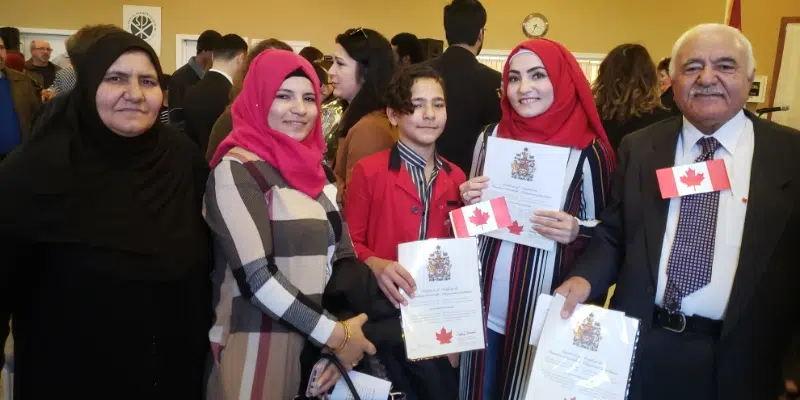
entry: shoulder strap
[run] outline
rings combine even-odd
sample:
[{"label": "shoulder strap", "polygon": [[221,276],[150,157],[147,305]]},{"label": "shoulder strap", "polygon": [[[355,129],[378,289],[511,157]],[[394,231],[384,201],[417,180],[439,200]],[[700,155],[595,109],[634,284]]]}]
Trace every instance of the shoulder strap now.
[{"label": "shoulder strap", "polygon": [[486,149],[488,141],[488,137],[493,135],[495,129],[498,124],[496,123],[487,125],[482,132],[483,138],[482,144],[478,156],[478,161],[477,165],[478,169],[476,176],[480,176],[483,172],[486,153]]}]

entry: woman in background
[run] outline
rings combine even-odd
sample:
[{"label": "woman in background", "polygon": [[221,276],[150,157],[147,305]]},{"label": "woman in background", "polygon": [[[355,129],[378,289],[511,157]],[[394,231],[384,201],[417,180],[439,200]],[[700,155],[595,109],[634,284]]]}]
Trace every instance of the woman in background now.
[{"label": "woman in background", "polygon": [[645,47],[637,44],[623,44],[612,50],[600,65],[598,75],[592,87],[592,91],[603,126],[614,150],[618,148],[624,136],[671,116],[670,112],[662,106],[660,98],[661,94],[657,69]]},{"label": "woman in background", "polygon": [[343,202],[346,195],[346,189],[351,177],[352,167],[362,158],[393,146],[397,140],[397,134],[386,115],[383,97],[389,84],[395,69],[394,56],[390,42],[378,32],[370,29],[357,28],[348,30],[337,36],[334,54],[334,63],[329,72],[334,89],[332,94],[348,103],[339,126],[339,140],[337,145],[334,169],[339,190],[339,201]]},{"label": "woman in background", "polygon": [[[499,124],[489,127],[478,137],[471,170],[475,174],[483,170],[485,135],[515,140],[570,148],[564,185],[564,203],[560,210],[540,210],[528,220],[514,222],[524,229],[533,229],[539,234],[556,242],[555,251],[549,251],[484,236],[480,243],[484,299],[487,315],[487,347],[485,351],[461,353],[461,399],[514,400],[525,396],[534,354],[529,344],[529,331],[539,293],[551,294],[567,277],[574,262],[588,244],[600,214],[606,207],[614,165],[614,156],[600,122],[585,75],[572,54],[560,44],[546,39],[534,39],[522,43],[511,53],[503,73],[502,117]],[[482,190],[487,187],[488,176],[473,177],[460,187],[465,204],[473,204],[482,200]]]},{"label": "woman in background", "polygon": [[65,109],[44,123],[35,136],[7,158],[0,168],[0,334],[0,343],[6,340],[9,316],[13,316],[15,399],[67,399],[90,398],[140,399],[201,399],[211,317],[209,276],[211,263],[211,241],[200,210],[209,168],[195,145],[186,136],[157,122],[162,97],[158,57],[148,43],[127,32],[109,33],[96,41],[75,65],[78,76],[76,86],[66,97]]},{"label": "woman in background", "polygon": [[[213,276],[216,320],[209,334],[214,361],[209,382],[208,397],[214,399],[250,398],[283,400],[291,399],[301,391],[301,352],[307,342],[329,349],[348,368],[355,367],[366,353],[375,354],[375,348],[364,336],[362,328],[367,319],[365,313],[341,322],[323,307],[321,297],[339,261],[356,258],[348,231],[337,206],[335,185],[322,164],[324,146],[319,115],[319,83],[312,67],[306,60],[289,51],[271,50],[262,53],[252,61],[239,95],[232,106],[233,130],[220,145],[211,162],[213,170],[206,189],[204,215],[213,233],[217,255]],[[324,374],[328,379],[314,383],[315,390],[323,393],[337,380],[329,374]]]},{"label": "woman in background", "polygon": [[[248,53],[247,58],[240,72],[234,77],[234,81],[229,94],[231,105],[241,91],[244,79],[249,69],[252,62],[258,55],[267,50],[272,49],[276,49],[288,51],[294,51],[289,45],[282,41],[275,39],[266,39],[253,46]],[[220,144],[228,135],[231,131],[233,126],[231,111],[231,107],[229,105],[217,120],[212,128],[206,153],[206,160],[210,162]]]}]

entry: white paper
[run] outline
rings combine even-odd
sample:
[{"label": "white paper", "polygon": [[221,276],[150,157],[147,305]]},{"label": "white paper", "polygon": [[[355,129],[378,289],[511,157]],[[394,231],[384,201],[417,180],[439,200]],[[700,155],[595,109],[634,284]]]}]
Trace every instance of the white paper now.
[{"label": "white paper", "polygon": [[531,336],[529,340],[530,345],[537,346],[544,328],[546,319],[553,297],[553,296],[543,293],[539,295],[535,308],[531,331]]},{"label": "white paper", "polygon": [[626,399],[633,355],[638,337],[639,321],[633,318],[627,317],[621,312],[588,305],[579,305],[570,319],[564,320],[560,315],[565,299],[562,295],[556,295],[552,299],[543,330],[537,349],[525,399],[532,400],[571,399],[588,400],[622,400]]},{"label": "white paper", "polygon": [[123,18],[122,25],[123,29],[146,41],[154,50],[160,57],[162,27],[161,18],[161,7],[140,6],[130,5],[123,5]]},{"label": "white paper", "polygon": [[570,152],[569,148],[538,144],[494,137],[488,137],[483,175],[490,177],[489,187],[483,191],[482,198],[505,197],[513,225],[507,228],[488,233],[488,236],[550,251],[555,250],[555,242],[540,235],[532,229],[533,225],[530,221],[536,211],[543,210],[560,211],[563,206],[566,168]]},{"label": "white paper", "polygon": [[[389,396],[391,388],[391,382],[387,381],[365,374],[355,371],[350,371],[348,374],[359,395],[362,400],[386,400]],[[354,399],[346,382],[342,376],[335,386],[333,391],[328,398],[331,400],[350,400]]]},{"label": "white paper", "polygon": [[417,287],[414,299],[408,298],[408,306],[401,306],[402,325],[408,358],[412,360],[433,357],[485,348],[482,301],[480,286],[477,239],[469,237],[457,239],[436,239],[400,244],[398,248],[398,261],[415,278]]}]

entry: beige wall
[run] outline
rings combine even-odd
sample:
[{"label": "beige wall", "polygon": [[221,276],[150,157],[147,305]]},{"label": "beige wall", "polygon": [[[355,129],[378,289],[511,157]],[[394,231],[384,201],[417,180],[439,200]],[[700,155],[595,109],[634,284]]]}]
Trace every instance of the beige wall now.
[{"label": "beige wall", "polygon": [[[12,1],[0,15],[0,25],[63,29],[76,29],[87,23],[121,23],[123,3],[162,7],[163,24],[161,57],[165,71],[175,70],[175,34],[197,34],[208,27],[224,33],[233,32],[252,38],[278,37],[285,40],[308,40],[324,51],[332,50],[335,35],[348,28],[361,26],[374,28],[389,36],[402,31],[410,31],[421,37],[444,38],[442,23],[442,8],[449,0],[157,0],[78,0],[74,2],[59,0],[38,0],[34,9],[20,1]],[[686,29],[698,23],[723,21],[725,0],[674,0],[658,1],[622,0],[484,0],[489,16],[485,49],[510,49],[524,38],[521,32],[521,21],[529,12],[541,12],[547,16],[551,25],[548,37],[560,41],[576,52],[603,53],[624,42],[637,42],[647,46],[655,60],[667,56],[675,39]],[[800,0],[743,0],[743,30],[753,43],[758,63],[758,74],[771,75],[781,16],[800,16]]]}]

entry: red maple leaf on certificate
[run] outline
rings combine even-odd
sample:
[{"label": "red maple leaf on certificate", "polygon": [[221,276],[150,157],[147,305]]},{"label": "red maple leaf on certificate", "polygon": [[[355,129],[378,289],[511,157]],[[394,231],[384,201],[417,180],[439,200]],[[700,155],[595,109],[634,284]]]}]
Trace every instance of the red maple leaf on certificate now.
[{"label": "red maple leaf on certificate", "polygon": [[452,335],[452,330],[448,332],[448,331],[443,327],[440,332],[436,332],[436,338],[439,342],[441,344],[449,344],[451,343]]},{"label": "red maple leaf on certificate", "polygon": [[489,214],[484,212],[477,207],[473,210],[473,215],[469,217],[469,222],[477,226],[481,226],[487,224],[489,218]]},{"label": "red maple leaf on certificate", "polygon": [[684,175],[679,180],[688,187],[692,187],[696,190],[698,186],[702,183],[705,178],[703,173],[697,173],[691,168],[689,168]]},{"label": "red maple leaf on certificate", "polygon": [[516,220],[514,220],[512,225],[509,226],[508,229],[510,233],[516,235],[520,235],[522,231],[524,226],[519,224]]}]

